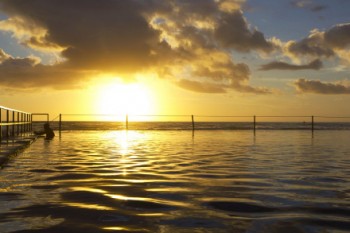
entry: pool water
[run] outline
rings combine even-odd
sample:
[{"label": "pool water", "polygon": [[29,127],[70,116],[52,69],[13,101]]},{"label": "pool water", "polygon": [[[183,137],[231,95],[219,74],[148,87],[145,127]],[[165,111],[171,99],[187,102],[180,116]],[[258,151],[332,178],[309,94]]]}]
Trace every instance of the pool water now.
[{"label": "pool water", "polygon": [[315,132],[291,130],[258,131],[255,136],[252,131],[206,130],[196,132],[177,130],[151,131],[67,131],[50,142],[40,138],[25,151],[9,162],[4,169],[0,170],[0,233],[58,232],[165,232],[346,232],[350,232],[350,131],[325,130]]}]

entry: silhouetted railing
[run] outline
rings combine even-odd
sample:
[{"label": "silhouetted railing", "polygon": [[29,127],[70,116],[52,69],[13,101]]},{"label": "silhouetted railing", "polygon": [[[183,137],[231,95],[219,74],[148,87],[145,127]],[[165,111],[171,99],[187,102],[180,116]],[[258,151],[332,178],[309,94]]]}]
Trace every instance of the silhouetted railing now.
[{"label": "silhouetted railing", "polygon": [[[254,131],[254,132],[260,128],[264,128],[264,123],[271,122],[291,122],[290,119],[298,119],[297,122],[300,122],[300,127],[294,129],[301,129],[315,131],[316,119],[319,120],[320,125],[322,120],[328,120],[350,119],[350,115],[349,117],[344,116],[340,117],[334,116],[303,116],[299,115],[295,116],[271,115],[259,115],[249,116],[245,115],[241,116],[227,115],[129,115],[99,114],[59,114],[59,119],[58,126],[60,134],[62,130],[63,118],[70,117],[79,117],[80,120],[83,117],[95,118],[102,117],[109,117],[108,121],[124,123],[124,129],[129,130],[129,120],[132,119],[154,118],[159,119],[179,119],[179,122],[189,122],[188,128],[186,125],[186,129],[192,129],[193,131],[201,127],[198,126],[202,122],[233,122],[231,123],[240,122],[245,122],[245,129],[250,129]],[[150,120],[145,122],[160,122],[158,121]]]},{"label": "silhouetted railing", "polygon": [[0,106],[0,142],[4,139],[9,139],[9,138],[21,135],[32,130],[32,115],[29,113],[9,108],[2,106]]}]

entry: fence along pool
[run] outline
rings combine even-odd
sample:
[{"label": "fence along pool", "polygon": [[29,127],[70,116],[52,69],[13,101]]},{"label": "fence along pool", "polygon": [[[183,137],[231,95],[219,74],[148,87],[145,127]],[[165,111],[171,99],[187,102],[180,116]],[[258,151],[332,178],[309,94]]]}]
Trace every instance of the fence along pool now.
[{"label": "fence along pool", "polygon": [[[178,129],[189,130],[214,129],[247,129],[255,131],[262,129],[291,129],[308,130],[312,131],[320,129],[350,129],[350,116],[313,116],[305,116],[259,115],[250,116],[218,115],[128,115],[106,114],[64,114],[60,113],[53,121],[57,119],[57,127],[60,132],[67,129],[85,129],[84,124],[89,129],[93,129],[93,122],[104,123],[112,129],[155,129],[151,127],[140,127],[140,124],[158,125],[162,125],[163,127],[154,127],[161,129]],[[109,129],[101,127],[101,124],[96,124],[96,129]],[[218,124],[223,123],[213,128],[211,124]],[[169,128],[164,127],[168,123]],[[344,123],[345,128],[340,123]],[[91,123],[86,125],[84,122]],[[273,125],[270,123],[276,123]]]},{"label": "fence along pool", "polygon": [[9,138],[18,136],[23,135],[23,134],[32,130],[31,126],[32,120],[32,114],[18,110],[13,109],[2,106],[0,106],[0,142],[4,139],[8,140]]}]

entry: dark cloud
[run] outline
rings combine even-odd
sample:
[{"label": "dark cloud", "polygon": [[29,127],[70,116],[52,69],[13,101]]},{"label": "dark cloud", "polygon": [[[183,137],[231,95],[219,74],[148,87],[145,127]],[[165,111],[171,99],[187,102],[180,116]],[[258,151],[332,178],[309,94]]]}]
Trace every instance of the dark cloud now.
[{"label": "dark cloud", "polygon": [[350,44],[350,24],[339,24],[326,31],[323,32],[315,30],[311,32],[309,36],[297,42],[294,41],[287,43],[287,49],[289,53],[295,56],[302,56],[325,57],[327,58],[339,55],[339,51],[342,50],[344,51],[348,49]]},{"label": "dark cloud", "polygon": [[302,93],[306,93],[327,94],[350,94],[350,86],[334,83],[325,83],[320,81],[314,80],[298,79],[294,84],[297,90]]},{"label": "dark cloud", "polygon": [[262,65],[259,70],[267,71],[268,70],[300,70],[309,69],[318,70],[322,68],[323,66],[322,62],[318,59],[315,59],[315,60],[307,64],[303,65],[296,65],[283,62],[273,62],[266,64]]},{"label": "dark cloud", "polygon": [[40,0],[27,1],[23,0],[4,0],[2,2],[5,10],[16,17],[20,17],[31,21],[38,27],[44,28],[48,32],[43,36],[32,35],[28,41],[28,45],[38,41],[45,41],[44,45],[48,43],[57,45],[65,48],[62,52],[63,57],[69,61],[69,65],[77,68],[92,69],[115,70],[127,71],[145,66],[152,62],[151,55],[151,44],[155,43],[156,46],[159,33],[149,27],[148,23],[141,13],[143,6],[135,1],[120,1],[106,0],[102,1],[90,0],[48,0],[50,1]]},{"label": "dark cloud", "polygon": [[226,93],[228,89],[229,90],[232,89],[237,91],[238,92],[250,93],[257,94],[270,94],[272,93],[269,89],[265,88],[253,87],[248,85],[240,84],[242,83],[225,84],[221,84],[206,82],[201,82],[184,79],[181,79],[180,81],[176,83],[180,87],[191,91],[203,93]]},{"label": "dark cloud", "polygon": [[257,51],[271,52],[274,47],[258,29],[251,29],[240,10],[241,0],[142,0],[73,0],[0,0],[0,10],[4,11],[10,17],[0,23],[0,29],[11,31],[22,44],[36,50],[45,50],[55,52],[60,58],[58,64],[46,65],[39,63],[31,64],[25,68],[15,69],[16,65],[8,66],[7,61],[24,63],[25,60],[10,58],[0,58],[0,84],[23,86],[27,82],[29,86],[55,86],[71,88],[75,83],[80,84],[85,78],[102,73],[107,73],[119,75],[148,71],[154,71],[176,80],[182,79],[185,69],[189,82],[181,81],[180,86],[186,87],[191,86],[191,76],[195,77],[197,84],[192,84],[193,90],[213,92],[208,83],[225,90],[233,89],[239,91],[243,91],[260,93],[261,90],[249,86],[250,71],[247,65],[234,63],[232,57],[232,49],[242,52]]},{"label": "dark cloud", "polygon": [[197,92],[218,93],[223,93],[229,90],[234,90],[238,92],[244,92],[258,94],[267,94],[272,92],[265,88],[250,87],[247,83],[249,79],[250,72],[249,67],[245,64],[241,63],[237,64],[233,64],[230,60],[225,63],[214,62],[212,66],[196,66],[196,70],[192,74],[193,77],[197,77],[197,79],[203,81],[188,80],[182,79],[176,84],[179,86],[186,89]]},{"label": "dark cloud", "polygon": [[322,11],[328,8],[328,6],[322,5],[315,5],[311,7],[310,10],[314,12],[317,12]]},{"label": "dark cloud", "polygon": [[325,33],[324,35],[324,39],[327,44],[334,48],[344,49],[348,47],[350,44],[350,23],[346,24],[343,24],[337,25],[332,28]]},{"label": "dark cloud", "polygon": [[295,1],[291,1],[291,5],[298,8],[303,8],[309,10],[313,12],[318,12],[324,10],[328,8],[328,6],[314,3],[312,0],[293,0]]},{"label": "dark cloud", "polygon": [[223,14],[219,25],[215,31],[216,38],[224,47],[237,49],[235,50],[243,52],[248,52],[251,50],[258,50],[267,52],[271,52],[273,49],[273,44],[265,39],[263,33],[256,30],[249,30],[248,25],[240,11],[235,12],[230,14]]},{"label": "dark cloud", "polygon": [[310,34],[309,37],[305,38],[300,41],[296,42],[290,42],[287,44],[287,48],[290,53],[297,56],[304,56],[306,55],[316,57],[330,57],[335,55],[335,53],[333,49],[325,43],[324,38],[324,34],[321,32],[316,31]]},{"label": "dark cloud", "polygon": [[198,77],[206,77],[212,80],[228,83],[247,81],[249,78],[250,72],[249,67],[245,64],[244,63],[234,64],[232,62],[228,61],[227,63],[223,63],[215,62],[211,63],[214,65],[212,67],[204,66],[200,66],[196,68],[198,69],[194,71],[193,74]]},{"label": "dark cloud", "polygon": [[0,63],[0,83],[1,85],[10,89],[34,89],[40,87],[49,87],[55,89],[72,89],[81,87],[83,84],[76,80],[82,81],[87,79],[88,75],[82,71],[73,70],[60,66],[49,66],[40,64],[40,60],[34,57],[22,58],[16,58],[8,57]]},{"label": "dark cloud", "polygon": [[196,92],[207,93],[226,93],[226,90],[221,86],[216,84],[199,82],[197,81],[193,81],[185,79],[181,79],[177,84],[179,86],[185,89]]}]

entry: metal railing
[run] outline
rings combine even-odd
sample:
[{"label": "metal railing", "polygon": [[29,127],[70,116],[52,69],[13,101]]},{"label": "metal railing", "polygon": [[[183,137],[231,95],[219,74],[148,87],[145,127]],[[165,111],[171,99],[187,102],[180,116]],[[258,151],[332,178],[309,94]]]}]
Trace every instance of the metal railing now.
[{"label": "metal railing", "polygon": [[8,140],[12,137],[13,138],[17,136],[23,135],[23,134],[32,130],[32,117],[31,113],[29,113],[9,108],[2,106],[0,106],[0,142],[4,139]]},{"label": "metal railing", "polygon": [[129,128],[129,121],[131,118],[144,117],[152,117],[172,119],[176,118],[181,119],[181,122],[189,122],[190,127],[193,131],[196,130],[196,122],[203,122],[203,119],[211,119],[207,122],[220,122],[224,119],[226,120],[223,122],[242,122],[243,118],[245,123],[251,124],[250,129],[254,131],[254,132],[259,129],[259,124],[262,124],[266,122],[280,122],[287,122],[280,119],[298,119],[298,123],[301,119],[303,123],[302,129],[309,130],[313,132],[317,123],[316,118],[320,124],[322,120],[346,120],[344,119],[350,120],[350,116],[324,116],[318,115],[314,116],[300,115],[291,116],[275,115],[258,115],[250,116],[246,115],[242,116],[236,115],[125,115],[125,116],[110,114],[60,114],[55,118],[59,118],[58,123],[59,132],[61,133],[62,130],[63,116],[72,117],[109,117],[120,118],[112,122],[124,122],[125,129],[128,130]]}]

